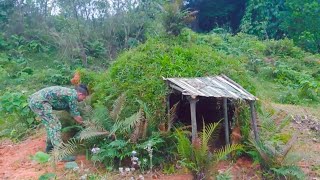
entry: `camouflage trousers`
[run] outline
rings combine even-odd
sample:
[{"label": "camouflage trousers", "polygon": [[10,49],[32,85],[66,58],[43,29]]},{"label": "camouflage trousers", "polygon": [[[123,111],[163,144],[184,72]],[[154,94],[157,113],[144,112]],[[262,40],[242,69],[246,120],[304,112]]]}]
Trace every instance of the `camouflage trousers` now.
[{"label": "camouflage trousers", "polygon": [[49,103],[41,101],[34,100],[33,98],[29,98],[28,102],[29,104],[29,106],[33,112],[39,116],[46,129],[47,137],[47,145],[51,142],[54,147],[55,147],[59,146],[62,142],[61,135],[61,124],[59,120],[56,116],[56,115],[52,113],[52,107]]}]

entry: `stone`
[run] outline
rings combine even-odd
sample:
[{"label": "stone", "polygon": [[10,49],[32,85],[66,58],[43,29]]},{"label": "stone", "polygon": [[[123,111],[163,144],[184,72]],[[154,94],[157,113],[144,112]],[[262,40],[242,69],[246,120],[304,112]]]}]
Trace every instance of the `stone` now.
[{"label": "stone", "polygon": [[77,163],[73,161],[74,162],[69,162],[65,163],[65,167],[64,165],[65,169],[70,170],[78,170],[79,168],[78,164]]}]

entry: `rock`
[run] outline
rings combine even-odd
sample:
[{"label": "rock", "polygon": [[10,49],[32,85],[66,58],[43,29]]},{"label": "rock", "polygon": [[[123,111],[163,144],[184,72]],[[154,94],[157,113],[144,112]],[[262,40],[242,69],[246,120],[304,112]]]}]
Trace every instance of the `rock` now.
[{"label": "rock", "polygon": [[144,176],[143,175],[139,175],[138,180],[144,180]]},{"label": "rock", "polygon": [[85,174],[81,176],[80,179],[81,180],[86,180],[88,175],[86,174]]},{"label": "rock", "polygon": [[65,163],[65,167],[64,165],[65,169],[70,170],[78,170],[79,168],[78,164],[77,163],[73,161],[74,162],[69,162]]}]

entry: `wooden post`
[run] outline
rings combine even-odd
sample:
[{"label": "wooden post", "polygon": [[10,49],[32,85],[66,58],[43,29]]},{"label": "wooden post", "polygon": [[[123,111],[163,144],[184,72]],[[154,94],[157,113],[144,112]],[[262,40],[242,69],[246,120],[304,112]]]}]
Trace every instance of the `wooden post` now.
[{"label": "wooden post", "polygon": [[166,108],[167,118],[169,121],[170,115],[169,116],[170,111],[170,98],[171,92],[167,94],[166,99]]},{"label": "wooden post", "polygon": [[197,138],[197,128],[196,111],[196,103],[198,102],[198,98],[196,97],[189,96],[188,98],[190,105],[191,118],[192,132],[192,142],[196,142],[195,141]]},{"label": "wooden post", "polygon": [[223,98],[223,102],[224,116],[225,133],[226,146],[227,145],[231,144],[230,143],[229,134],[229,129],[228,114],[227,99],[228,98]]},{"label": "wooden post", "polygon": [[255,139],[257,142],[259,139],[257,125],[256,118],[256,114],[254,105],[255,101],[249,101],[251,114],[251,126],[253,130]]}]

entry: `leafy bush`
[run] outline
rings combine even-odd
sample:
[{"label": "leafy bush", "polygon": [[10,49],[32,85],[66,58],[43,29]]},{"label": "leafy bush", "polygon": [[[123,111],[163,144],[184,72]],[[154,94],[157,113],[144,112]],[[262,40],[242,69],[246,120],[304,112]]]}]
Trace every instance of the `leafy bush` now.
[{"label": "leafy bush", "polygon": [[303,54],[302,55],[302,51],[299,48],[295,46],[292,40],[286,39],[282,39],[284,40],[279,40],[277,41],[273,40],[265,41],[267,46],[264,52],[265,55],[268,56],[275,56],[284,57],[288,56],[297,58],[301,58]]},{"label": "leafy bush", "polygon": [[212,138],[212,137],[220,123],[212,123],[214,124],[204,125],[204,126],[199,138],[191,143],[188,137],[180,130],[176,130],[176,136],[178,141],[177,146],[178,152],[181,160],[180,163],[186,167],[194,173],[194,179],[208,179],[208,168],[215,165],[233,151],[241,149],[241,145],[235,144],[226,146],[220,149],[216,150],[211,154],[209,147],[209,142]]},{"label": "leafy bush", "polygon": [[253,158],[260,163],[264,171],[268,173],[273,179],[276,178],[302,179],[306,178],[303,172],[297,165],[297,162],[301,159],[297,155],[290,152],[292,147],[296,140],[296,136],[291,134],[290,132],[284,131],[284,129],[290,122],[290,118],[277,113],[273,114],[270,114],[264,111],[263,110],[261,125],[260,140],[256,141],[255,140],[251,140],[253,151],[249,151]]},{"label": "leafy bush", "polygon": [[163,25],[167,33],[172,35],[176,36],[180,34],[182,29],[185,27],[185,19],[187,16],[187,11],[182,10],[183,2],[180,0],[174,0],[174,1],[167,3],[164,8],[165,12],[163,15]]},{"label": "leafy bush", "polygon": [[31,156],[31,159],[37,162],[42,164],[48,162],[50,158],[50,155],[40,151],[38,152],[33,156]]},{"label": "leafy bush", "polygon": [[1,127],[0,130],[1,130],[0,137],[7,137],[11,138],[15,140],[18,140],[28,133],[27,129],[37,124],[34,119],[34,115],[31,112],[28,106],[27,100],[27,96],[25,94],[19,93],[13,93],[7,92],[0,96],[0,113],[1,111],[0,120]]},{"label": "leafy bush", "polygon": [[[91,149],[98,147],[100,151],[91,153],[91,160],[100,162],[110,169],[124,165],[129,166],[128,161],[130,158],[133,150],[138,152],[137,156],[140,158],[140,167],[142,171],[152,167],[154,165],[158,165],[162,164],[170,159],[175,151],[173,149],[173,138],[172,136],[153,131],[147,136],[149,127],[146,118],[150,117],[141,109],[129,117],[122,119],[121,115],[125,100],[125,96],[121,95],[113,104],[112,110],[106,111],[106,107],[98,104],[94,109],[88,105],[82,106],[82,114],[85,119],[85,128],[81,130],[77,137],[57,149],[53,150],[54,159],[58,160],[63,158],[84,148],[83,147]],[[150,155],[146,149],[148,146],[153,149],[153,153]]]}]

